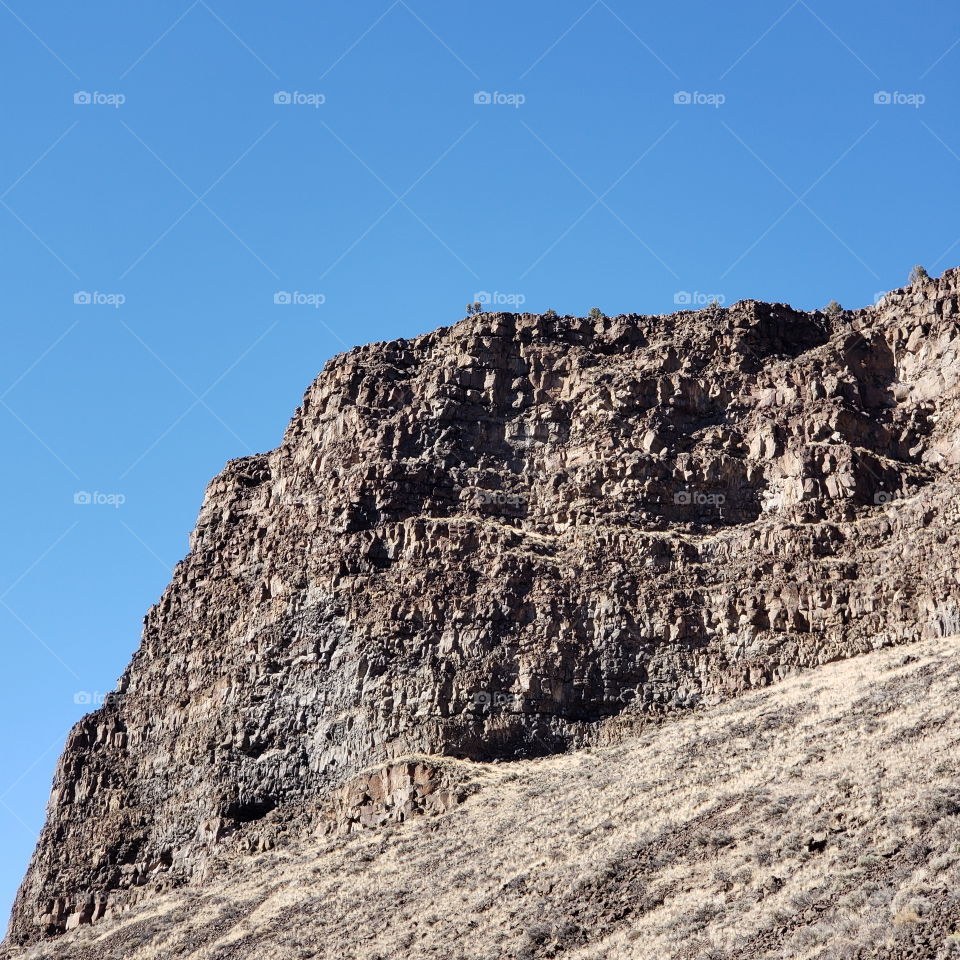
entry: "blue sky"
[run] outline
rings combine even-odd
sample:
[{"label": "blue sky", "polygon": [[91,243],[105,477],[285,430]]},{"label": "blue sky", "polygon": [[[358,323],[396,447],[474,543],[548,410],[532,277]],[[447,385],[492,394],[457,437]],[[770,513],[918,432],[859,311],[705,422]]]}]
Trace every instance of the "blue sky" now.
[{"label": "blue sky", "polygon": [[960,180],[960,6],[945,2],[695,2],[641,5],[615,0],[469,4],[422,0],[315,4],[237,0],[86,4],[0,0],[0,107],[6,135],[0,157],[0,230],[5,331],[0,370],[5,548],[0,557],[0,624],[4,661],[0,724],[7,734],[0,760],[0,906],[10,903],[42,822],[52,772],[69,726],[88,709],[79,699],[109,691],[138,643],[141,619],[183,554],[206,483],[229,458],[274,447],[307,385],[330,356],[357,343],[417,334],[456,321],[478,293],[529,310],[661,313],[683,298],[769,299],[813,309],[833,299],[856,307],[904,281],[914,262],[936,273],[960,262],[957,185]]}]

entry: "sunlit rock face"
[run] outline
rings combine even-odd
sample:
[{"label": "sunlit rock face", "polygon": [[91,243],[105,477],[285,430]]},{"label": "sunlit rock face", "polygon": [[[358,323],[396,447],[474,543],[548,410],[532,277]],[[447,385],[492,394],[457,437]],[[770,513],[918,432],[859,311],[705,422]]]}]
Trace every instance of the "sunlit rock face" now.
[{"label": "sunlit rock face", "polygon": [[[507,760],[614,741],[651,723],[815,666],[883,646],[960,632],[957,472],[960,459],[958,270],[890,293],[875,306],[832,316],[752,301],[674,314],[591,319],[503,313],[476,315],[424,336],[357,348],[331,361],[306,393],[277,450],[231,462],[208,487],[188,554],[146,621],[140,648],[108,701],[73,728],[57,771],[45,828],[14,909],[8,943],[27,943],[113,914],[153,891],[201,880],[218,850],[262,851],[309,831],[330,830],[331,797],[350,795],[353,821],[391,819],[455,801],[404,756],[421,755]],[[362,771],[387,764],[380,780]]]}]

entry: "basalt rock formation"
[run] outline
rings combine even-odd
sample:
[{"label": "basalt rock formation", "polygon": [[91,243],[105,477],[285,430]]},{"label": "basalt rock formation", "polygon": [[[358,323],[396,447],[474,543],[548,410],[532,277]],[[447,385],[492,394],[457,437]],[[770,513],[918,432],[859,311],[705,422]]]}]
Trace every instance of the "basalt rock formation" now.
[{"label": "basalt rock formation", "polygon": [[585,318],[483,313],[424,336],[357,348],[332,360],[310,388],[276,451],[231,462],[208,487],[188,554],[146,620],[140,648],[108,701],[74,727],[57,770],[45,828],[15,905],[7,943],[15,947],[117,914],[152,893],[202,880],[218,850],[261,852],[303,836],[354,830],[448,809],[467,795],[446,780],[442,759],[509,760],[615,743],[652,725],[825,662],[960,631],[958,466],[960,462],[960,269],[888,294],[873,307],[832,315],[751,301],[670,315]]}]

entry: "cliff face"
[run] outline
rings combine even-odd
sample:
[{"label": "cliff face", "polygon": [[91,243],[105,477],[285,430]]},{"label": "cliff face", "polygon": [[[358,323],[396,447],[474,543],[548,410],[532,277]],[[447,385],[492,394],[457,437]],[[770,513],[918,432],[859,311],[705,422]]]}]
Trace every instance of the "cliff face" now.
[{"label": "cliff face", "polygon": [[658,317],[577,318],[487,313],[416,339],[361,347],[331,361],[308,391],[276,451],[231,462],[207,490],[188,554],[145,622],[142,644],[109,702],[74,727],[57,770],[45,828],[14,908],[8,944],[26,943],[115,913],[146,894],[202,878],[217,850],[260,851],[327,826],[331,797],[357,783],[375,808],[367,766],[394,762],[398,803],[359,817],[400,818],[434,802],[438,774],[399,761],[411,753],[482,760],[527,757],[618,739],[664,717],[779,679],[795,671],[881,647],[960,632],[957,476],[960,459],[960,269],[887,295],[877,306],[832,317],[756,302]]}]

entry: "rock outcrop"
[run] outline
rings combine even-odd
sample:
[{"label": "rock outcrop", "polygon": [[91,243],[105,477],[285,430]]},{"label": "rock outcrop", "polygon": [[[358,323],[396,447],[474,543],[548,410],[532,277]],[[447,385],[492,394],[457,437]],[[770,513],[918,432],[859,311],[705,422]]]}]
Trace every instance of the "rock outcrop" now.
[{"label": "rock outcrop", "polygon": [[[116,914],[144,897],[203,878],[213,855],[226,844],[255,852],[348,824],[374,824],[449,808],[456,788],[439,786],[411,755],[484,761],[524,758],[614,742],[670,717],[840,658],[960,631],[957,474],[960,461],[960,270],[890,293],[873,307],[832,316],[752,301],[679,314],[590,319],[501,313],[474,316],[425,336],[358,348],[333,359],[310,387],[276,451],[230,462],[208,488],[187,556],[145,622],[141,646],[108,702],[74,727],[57,770],[45,828],[14,908],[7,944],[23,944]],[[395,770],[372,785],[369,770],[378,764]]]}]

